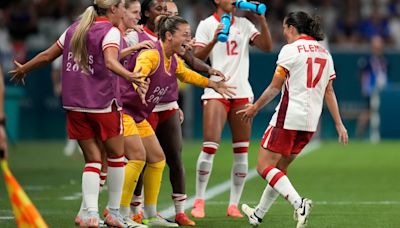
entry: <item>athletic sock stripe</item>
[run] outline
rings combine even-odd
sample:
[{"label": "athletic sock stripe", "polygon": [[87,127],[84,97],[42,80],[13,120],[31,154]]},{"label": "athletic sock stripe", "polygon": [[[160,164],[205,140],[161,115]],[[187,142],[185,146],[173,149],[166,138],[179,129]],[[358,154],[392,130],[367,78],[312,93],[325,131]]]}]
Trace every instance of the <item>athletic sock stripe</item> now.
[{"label": "athletic sock stripe", "polygon": [[270,166],[268,167],[263,171],[262,175],[263,179],[266,179],[267,174],[273,169],[276,168],[274,166]]},{"label": "athletic sock stripe", "polygon": [[276,173],[278,174],[275,174],[269,183],[270,186],[273,187],[274,187],[274,186],[279,180],[280,179],[284,176],[285,176],[284,173],[280,172]]},{"label": "athletic sock stripe", "polygon": [[248,153],[248,147],[238,147],[233,149],[234,153]]},{"label": "athletic sock stripe", "polygon": [[203,147],[210,147],[218,149],[219,145],[218,143],[214,142],[203,142]]},{"label": "athletic sock stripe", "polygon": [[125,162],[116,162],[108,161],[107,163],[109,167],[124,167],[125,166]]},{"label": "athletic sock stripe", "polygon": [[209,154],[215,154],[217,150],[216,148],[207,147],[203,147],[202,152]]},{"label": "athletic sock stripe", "polygon": [[83,172],[94,172],[100,174],[101,170],[97,168],[89,166],[87,167],[85,167]]},{"label": "athletic sock stripe", "polygon": [[248,147],[249,147],[249,141],[244,141],[246,142],[235,142],[232,144],[233,148]]},{"label": "athletic sock stripe", "polygon": [[118,157],[107,157],[107,161],[116,162],[125,162],[125,157],[124,156],[120,156]]}]

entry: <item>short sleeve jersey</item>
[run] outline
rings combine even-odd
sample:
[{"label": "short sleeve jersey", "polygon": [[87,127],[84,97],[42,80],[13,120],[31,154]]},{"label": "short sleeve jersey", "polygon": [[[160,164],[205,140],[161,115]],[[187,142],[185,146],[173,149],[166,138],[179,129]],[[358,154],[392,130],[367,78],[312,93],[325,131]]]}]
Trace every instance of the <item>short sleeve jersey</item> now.
[{"label": "short sleeve jersey", "polygon": [[[224,43],[219,41],[212,50],[209,56],[212,67],[221,71],[228,77],[230,77],[226,84],[237,87],[235,91],[236,95],[232,98],[246,98],[254,96],[249,81],[248,83],[249,71],[249,44],[260,34],[253,24],[245,18],[237,17],[233,17],[231,24],[228,41]],[[220,22],[220,17],[216,14],[215,14],[201,21],[196,32],[196,41],[195,46],[200,47],[204,47],[212,41],[215,32]],[[206,88],[202,99],[219,98],[223,97],[212,89]]]},{"label": "short sleeve jersey", "polygon": [[284,85],[282,89],[282,94],[280,102],[276,108],[276,111],[270,122],[271,126],[292,130],[315,132],[317,128],[318,123],[322,110],[324,96],[326,88],[330,80],[336,79],[336,75],[332,58],[329,52],[313,38],[308,36],[301,36],[298,40],[290,44],[284,46],[278,56],[277,65],[286,69],[287,73],[287,77]]},{"label": "short sleeve jersey", "polygon": [[[103,39],[102,46],[103,52],[106,48],[110,47],[114,47],[119,49],[121,44],[120,45],[121,37],[121,32],[115,27],[114,27],[110,29],[110,30]],[[68,28],[60,37],[57,41],[57,45],[62,49],[64,49],[65,35],[69,28]],[[101,22],[95,22],[98,23],[103,23]]]}]

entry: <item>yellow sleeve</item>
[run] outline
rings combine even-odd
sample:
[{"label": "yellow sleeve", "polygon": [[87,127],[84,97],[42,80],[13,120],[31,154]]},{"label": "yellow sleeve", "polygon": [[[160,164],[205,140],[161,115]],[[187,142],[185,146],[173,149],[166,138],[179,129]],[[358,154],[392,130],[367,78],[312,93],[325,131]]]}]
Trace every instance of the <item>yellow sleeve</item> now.
[{"label": "yellow sleeve", "polygon": [[139,72],[141,76],[148,76],[158,68],[160,58],[157,50],[147,50],[140,53],[136,61],[136,63],[134,71],[137,72],[140,68],[140,72]]},{"label": "yellow sleeve", "polygon": [[204,88],[208,86],[209,80],[208,78],[204,77],[196,72],[191,70],[185,66],[184,61],[178,57],[177,59],[178,61],[178,65],[176,71],[176,75],[178,79],[182,82],[192,84],[196,86],[202,87]]}]

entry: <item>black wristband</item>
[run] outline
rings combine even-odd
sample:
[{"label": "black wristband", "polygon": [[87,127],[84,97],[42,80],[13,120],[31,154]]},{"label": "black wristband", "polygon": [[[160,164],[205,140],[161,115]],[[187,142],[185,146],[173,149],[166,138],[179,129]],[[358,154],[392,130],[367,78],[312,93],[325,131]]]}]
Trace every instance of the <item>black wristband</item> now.
[{"label": "black wristband", "polygon": [[6,118],[4,117],[0,119],[0,126],[4,126],[5,128],[6,124]]}]

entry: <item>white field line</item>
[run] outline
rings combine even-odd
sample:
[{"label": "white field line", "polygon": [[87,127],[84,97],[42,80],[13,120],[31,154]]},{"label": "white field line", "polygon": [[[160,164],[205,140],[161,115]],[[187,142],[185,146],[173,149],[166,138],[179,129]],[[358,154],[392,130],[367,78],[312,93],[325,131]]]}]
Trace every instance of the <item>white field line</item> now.
[{"label": "white field line", "polygon": [[[208,200],[213,198],[229,190],[230,190],[231,180],[229,179],[209,189],[205,192],[205,200]],[[309,143],[303,151],[299,156],[299,157],[304,156],[320,147],[320,142],[318,141],[314,141],[310,143]],[[175,209],[174,205],[171,205],[171,206],[164,210],[160,212],[161,215],[167,218],[171,217],[175,215]],[[246,178],[246,182],[258,176],[257,172],[255,168],[251,169],[251,171],[250,169]],[[195,199],[195,196],[193,196],[187,199],[185,206],[185,210],[192,207],[193,204]]]}]

